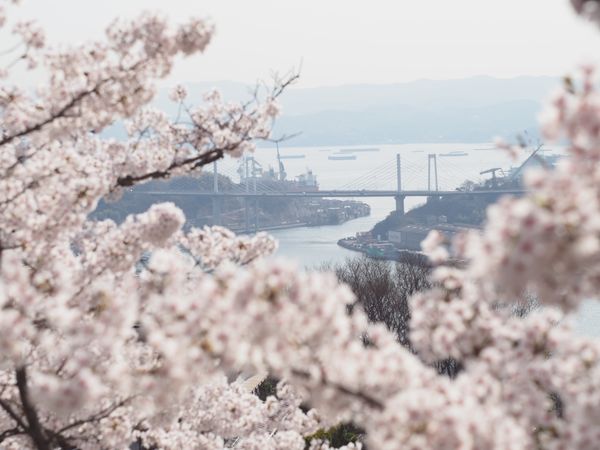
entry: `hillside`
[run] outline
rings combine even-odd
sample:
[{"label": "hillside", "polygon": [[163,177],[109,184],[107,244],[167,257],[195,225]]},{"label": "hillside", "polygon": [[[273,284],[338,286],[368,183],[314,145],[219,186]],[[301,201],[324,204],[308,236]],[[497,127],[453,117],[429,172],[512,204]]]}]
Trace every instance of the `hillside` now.
[{"label": "hillside", "polygon": [[[487,207],[497,202],[501,195],[488,194],[490,195],[475,195],[436,197],[429,197],[425,204],[410,210],[402,216],[398,216],[393,212],[373,227],[372,234],[386,238],[389,230],[396,230],[403,226],[416,224],[425,225],[438,222],[442,216],[444,223],[477,226],[481,226],[485,220]],[[483,191],[491,189],[516,189],[521,187],[521,179],[517,178],[500,181],[497,187],[484,184],[476,184],[467,180],[460,189]]]}]

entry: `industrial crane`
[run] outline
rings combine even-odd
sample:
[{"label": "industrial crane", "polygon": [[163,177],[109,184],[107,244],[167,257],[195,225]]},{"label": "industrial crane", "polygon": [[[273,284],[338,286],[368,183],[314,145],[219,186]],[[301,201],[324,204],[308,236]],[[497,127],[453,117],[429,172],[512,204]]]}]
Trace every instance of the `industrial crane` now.
[{"label": "industrial crane", "polygon": [[480,176],[489,173],[493,174],[492,175],[492,179],[491,181],[492,187],[496,188],[497,186],[497,181],[496,172],[498,171],[502,172],[502,176],[504,177],[504,171],[500,168],[491,168],[480,172]]},{"label": "industrial crane", "polygon": [[278,141],[275,141],[277,150],[277,156],[279,168],[279,177],[280,181],[284,181],[286,178],[286,174],[285,169],[280,156]]}]

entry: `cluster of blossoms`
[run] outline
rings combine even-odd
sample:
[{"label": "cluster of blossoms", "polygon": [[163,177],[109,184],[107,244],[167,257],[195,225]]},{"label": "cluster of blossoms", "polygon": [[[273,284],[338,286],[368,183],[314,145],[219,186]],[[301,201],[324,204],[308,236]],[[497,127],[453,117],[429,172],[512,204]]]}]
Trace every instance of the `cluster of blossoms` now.
[{"label": "cluster of blossoms", "polygon": [[217,267],[224,261],[230,261],[241,265],[245,265],[260,257],[271,254],[277,249],[277,242],[266,233],[260,232],[253,236],[237,236],[225,227],[213,226],[202,229],[192,228],[179,242],[198,260],[198,264],[207,269],[213,269]]},{"label": "cluster of blossoms", "polygon": [[[503,433],[503,438],[514,436],[511,445],[471,444],[472,435],[461,442],[469,448],[565,448],[590,449],[596,447],[600,434],[593,424],[600,411],[600,398],[597,393],[599,342],[573,334],[564,315],[574,311],[585,299],[596,299],[600,286],[600,171],[600,95],[596,89],[595,70],[584,66],[580,82],[567,81],[541,116],[541,124],[547,139],[568,139],[568,154],[555,169],[541,168],[527,173],[524,181],[529,193],[521,198],[506,198],[489,208],[484,231],[463,236],[454,242],[455,257],[469,261],[462,270],[442,265],[434,271],[435,288],[412,298],[411,338],[416,350],[425,361],[433,362],[449,357],[459,360],[465,369],[452,384],[454,388],[469,380],[461,392],[461,404],[471,388],[484,391],[485,411],[497,409],[503,421],[511,421],[510,428],[513,434]],[[524,318],[515,317],[509,304],[530,295],[544,307]],[[423,245],[441,263],[449,256],[439,236],[432,235]],[[474,404],[482,409],[482,402]]]},{"label": "cluster of blossoms", "polygon": [[[223,103],[218,93],[209,93],[199,108],[188,107],[186,89],[177,86],[171,96],[187,119],[171,121],[165,114],[146,107],[153,94],[153,80],[167,75],[176,56],[201,52],[209,42],[213,28],[197,19],[173,30],[158,16],[144,15],[134,22],[117,22],[108,29],[106,42],[55,50],[45,47],[43,33],[30,23],[16,26],[14,35],[23,40],[27,68],[44,67],[49,82],[33,94],[8,83],[0,85],[0,447],[8,449],[139,448],[256,449],[304,449],[305,439],[318,429],[349,420],[365,429],[368,446],[379,449],[594,449],[600,440],[600,342],[574,335],[564,317],[600,288],[600,98],[591,68],[584,69],[581,84],[570,82],[556,95],[542,121],[547,138],[568,138],[570,156],[553,171],[545,169],[527,175],[527,196],[505,199],[490,209],[483,233],[462,236],[453,243],[454,256],[466,262],[460,268],[443,265],[451,255],[439,235],[432,235],[423,245],[438,265],[433,274],[434,287],[411,298],[411,352],[400,345],[385,325],[369,323],[349,290],[330,274],[299,271],[295,266],[264,256],[276,250],[275,242],[267,236],[239,237],[220,227],[183,231],[184,215],[172,204],[159,204],[118,224],[87,219],[100,199],[147,180],[189,173],[225,155],[237,156],[253,148],[250,140],[268,136],[270,124],[279,111],[276,98],[288,82],[283,82],[264,99],[243,105]],[[533,295],[544,308],[521,318],[513,314],[511,302]],[[129,139],[122,142],[100,138],[99,131],[118,120],[125,120]],[[276,394],[262,400],[251,391],[266,373],[280,380]],[[433,366],[449,357],[459,362],[462,371],[454,378],[439,375]],[[328,450],[329,443],[313,439],[311,450]],[[258,374],[245,382],[239,374]],[[7,21],[1,8],[0,26]]]},{"label": "cluster of blossoms", "polygon": [[[237,382],[230,383],[223,377],[205,386],[194,390],[193,395],[177,406],[182,416],[189,417],[189,421],[179,423],[170,428],[156,427],[149,423],[144,426],[148,431],[141,430],[138,434],[146,444],[155,448],[187,448],[192,441],[197,448],[222,449],[228,446],[241,449],[274,448],[294,448],[303,449],[305,444],[303,436],[315,431],[320,423],[314,409],[304,414],[299,408],[301,400],[288,385],[280,383],[277,389],[277,396],[269,396],[263,401],[246,389],[243,383]],[[206,434],[205,430],[210,430],[211,434]]]},{"label": "cluster of blossoms", "polygon": [[600,2],[597,0],[571,0],[571,4],[577,13],[599,24],[600,24]]}]

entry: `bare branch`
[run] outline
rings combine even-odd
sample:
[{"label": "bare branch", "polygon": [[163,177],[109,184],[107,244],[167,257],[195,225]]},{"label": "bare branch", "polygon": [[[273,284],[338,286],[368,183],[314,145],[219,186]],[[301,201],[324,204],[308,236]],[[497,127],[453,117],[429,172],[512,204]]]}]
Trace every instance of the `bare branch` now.
[{"label": "bare branch", "polygon": [[264,141],[278,144],[279,143],[293,139],[302,134],[302,131],[290,134],[284,134],[277,138],[269,138],[263,139]]},{"label": "bare branch", "polygon": [[15,51],[25,44],[21,41],[19,41],[14,45],[2,51],[0,51],[0,56],[4,56],[9,54]]}]

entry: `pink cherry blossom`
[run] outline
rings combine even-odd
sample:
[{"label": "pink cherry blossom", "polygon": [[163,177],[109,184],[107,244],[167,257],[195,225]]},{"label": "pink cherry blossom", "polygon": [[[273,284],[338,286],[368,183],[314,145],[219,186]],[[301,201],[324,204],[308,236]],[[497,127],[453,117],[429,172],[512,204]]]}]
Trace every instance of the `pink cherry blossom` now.
[{"label": "pink cherry blossom", "polygon": [[[600,439],[600,342],[574,334],[568,317],[584,300],[597,298],[600,282],[600,100],[593,67],[588,66],[554,94],[540,119],[547,138],[568,140],[568,156],[554,171],[546,167],[526,174],[527,194],[520,198],[506,197],[488,209],[484,230],[460,236],[450,245],[434,232],[422,244],[435,263],[431,289],[411,297],[410,350],[402,347],[385,325],[369,322],[349,288],[340,284],[332,274],[301,270],[292,263],[271,256],[278,244],[264,233],[241,237],[221,227],[184,230],[185,215],[171,203],[156,204],[141,214],[131,214],[122,224],[89,219],[99,200],[117,198],[123,190],[149,180],[194,173],[219,158],[255,151],[253,139],[269,136],[273,119],[279,112],[277,97],[296,77],[278,81],[273,91],[246,104],[225,103],[218,92],[209,92],[198,106],[184,104],[185,90],[178,86],[173,94],[184,115],[176,120],[148,106],[155,92],[154,82],[170,73],[176,58],[203,52],[214,31],[208,21],[195,19],[175,28],[158,15],[143,14],[137,20],[112,22],[103,41],[57,48],[46,44],[43,31],[28,21],[16,26],[13,33],[25,46],[26,70],[42,70],[47,80],[35,93],[4,80],[0,90],[0,447],[8,449],[96,448],[128,448],[134,443],[150,448],[304,449],[306,437],[318,430],[349,420],[365,429],[364,443],[376,449],[594,449]],[[279,380],[276,393],[262,400],[251,391],[267,374]],[[129,136],[123,142],[103,138],[100,132],[115,121],[124,121]],[[452,378],[437,373],[436,364],[452,357],[460,368]],[[532,299],[541,307],[522,317],[514,304]],[[592,1],[572,1],[577,11],[590,17]],[[313,450],[332,448],[329,443],[315,438],[308,447]],[[342,448],[361,449],[361,442]]]}]

